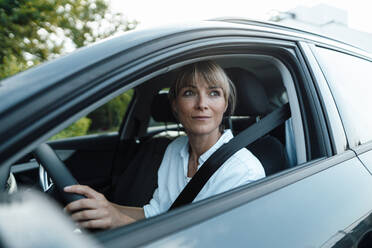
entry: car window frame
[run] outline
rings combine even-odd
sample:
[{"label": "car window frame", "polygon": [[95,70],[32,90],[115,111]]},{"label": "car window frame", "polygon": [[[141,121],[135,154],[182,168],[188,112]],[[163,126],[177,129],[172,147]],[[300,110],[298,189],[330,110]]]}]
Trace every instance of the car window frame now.
[{"label": "car window frame", "polygon": [[[320,57],[319,52],[317,48],[320,48],[325,49],[339,53],[344,54],[347,56],[355,57],[355,58],[368,61],[372,64],[372,58],[370,58],[365,55],[355,53],[344,49],[340,49],[322,44],[315,44],[312,48],[312,53],[314,54],[315,58]],[[359,139],[352,131],[348,132],[348,126],[349,124],[342,120],[346,117],[343,117],[339,110],[338,111],[339,117],[343,123],[344,130],[346,139],[347,141],[347,147],[351,149],[354,149],[365,144],[368,144],[372,142],[372,139],[369,141],[362,143],[361,143]],[[324,67],[323,63],[321,63],[320,58],[317,61],[319,67],[323,74],[329,89],[331,89],[330,82],[327,81],[327,75],[326,68],[322,68]],[[336,101],[333,96],[334,101],[337,107]]]},{"label": "car window frame", "polygon": [[348,149],[348,143],[343,123],[333,96],[326,79],[316,58],[314,50],[315,48],[315,44],[311,42],[305,42],[303,41],[298,43],[300,47],[305,56],[308,67],[314,82],[317,92],[319,96],[320,102],[324,111],[325,118],[330,135],[331,142],[334,154],[340,154]]},{"label": "car window frame", "polygon": [[[196,208],[202,208],[198,210],[198,216],[207,214],[208,210],[205,207],[205,203],[210,208],[213,203],[216,199],[231,203],[228,208],[236,208],[239,204],[231,202],[236,196],[245,191],[249,191],[251,195],[250,201],[254,199],[268,193],[263,189],[269,185],[270,191],[274,191],[280,188],[290,184],[323,170],[329,166],[333,166],[333,159],[331,163],[324,163],[326,157],[330,155],[329,150],[324,152],[324,156],[312,160],[307,153],[307,159],[303,164],[294,168],[278,173],[266,178],[224,193],[183,207],[167,213],[162,214],[146,220],[142,220],[129,226],[122,227],[108,232],[103,232],[96,237],[103,242],[116,242],[111,239],[114,236],[120,237],[121,243],[124,239],[129,242],[128,245],[132,244],[140,245],[155,239],[154,235],[158,237],[174,232],[178,230],[186,228],[191,225],[189,221],[184,225],[177,224],[173,221],[167,224],[167,228],[164,228],[164,224],[167,223],[168,218],[182,218],[192,218],[191,223],[196,223],[202,221],[202,219],[191,217]],[[293,77],[294,84],[298,84],[298,81],[306,80],[306,84],[312,84],[313,82],[309,75],[306,63],[305,63],[297,43],[283,40],[279,41],[277,40],[273,46],[282,47],[282,52],[291,57],[292,64],[285,60],[287,57],[282,54],[277,57],[289,71],[290,75]],[[312,99],[316,98],[316,94],[314,86],[310,89],[306,89],[306,94],[309,94]],[[145,232],[150,235],[145,239],[138,240],[138,232],[142,233]],[[227,210],[225,206],[212,214],[212,216]],[[354,154],[347,153],[342,155],[342,157],[352,157]],[[271,39],[262,38],[262,43],[267,45],[266,41]],[[160,224],[162,226],[161,231],[155,231]],[[274,182],[278,183],[276,187],[272,187]],[[299,92],[298,87],[295,92]],[[322,111],[322,109],[317,109],[317,111]],[[210,212],[207,216],[211,217]]]},{"label": "car window frame", "polygon": [[[302,71],[304,65],[307,66],[303,61],[302,56],[296,43],[292,41],[282,40],[273,40],[269,38],[259,38],[253,37],[249,42],[245,41],[244,46],[248,47],[251,46],[253,47],[249,49],[245,49],[243,53],[249,54],[250,52],[254,54],[261,52],[259,48],[257,52],[253,46],[262,46],[267,48],[264,49],[270,50],[268,47],[275,48],[282,47],[281,55],[276,57],[288,68],[293,68],[294,65],[288,65],[287,60],[295,58],[297,65],[302,64],[296,68],[301,69],[298,71],[290,71],[290,75],[301,75],[302,79],[310,82],[306,83],[304,89],[298,89],[298,82],[296,82],[297,78],[295,76],[294,79],[295,83],[297,92],[302,91],[300,95],[302,94],[306,94],[308,99],[318,98],[315,90],[313,85],[312,87],[312,80],[307,71]],[[312,155],[308,152],[312,150],[308,148],[314,144],[309,143],[310,136],[307,125],[306,118],[302,116],[302,125],[305,132],[305,137],[307,137],[306,146],[306,161],[313,159]],[[324,130],[325,123],[317,126],[316,128],[321,131],[318,138],[324,140],[326,144],[322,145],[323,147],[325,146],[330,147],[330,142],[328,138],[328,133]],[[316,108],[315,112],[317,113],[317,123],[321,123],[323,118],[320,106],[313,106],[309,108]],[[128,131],[124,129],[120,131],[122,132],[121,139],[128,138],[133,138]],[[272,56],[273,51],[266,51],[262,53],[267,55]],[[284,53],[288,56],[292,56],[292,58],[285,57],[281,58],[280,56]],[[331,148],[327,148],[327,156],[331,154]],[[168,66],[163,70],[168,71],[172,69],[172,68]],[[291,52],[285,51],[285,49],[292,49],[294,50]],[[301,162],[305,162],[304,159],[300,159]],[[191,61],[193,58],[186,58]],[[300,105],[304,105],[303,104],[300,100]],[[302,106],[300,107],[303,109],[306,107]],[[124,127],[128,127],[127,123]],[[308,105],[306,109],[309,109]],[[301,115],[305,114],[301,112]],[[210,56],[213,58],[214,55]],[[300,151],[303,149],[299,149]],[[302,155],[299,157],[303,157]]]},{"label": "car window frame", "polygon": [[[291,120],[293,128],[293,138],[296,154],[296,160],[298,164],[306,163],[307,159],[303,121],[300,109],[300,104],[298,100],[298,97],[291,74],[291,73],[283,63],[279,59],[274,57],[270,55],[250,54],[234,54],[232,55],[219,55],[207,56],[182,62],[177,64],[171,65],[172,70],[181,67],[186,64],[202,60],[209,60],[218,59],[231,57],[235,58],[238,57],[244,59],[256,59],[254,58],[265,60],[272,64],[279,72],[282,79],[283,85],[286,89],[286,91],[289,101],[291,113]],[[132,109],[130,113],[128,111],[128,116],[126,116],[126,125],[128,125],[130,117],[129,115],[132,115],[134,110]],[[121,138],[124,139],[124,137],[129,138],[133,136],[128,135],[131,131],[127,131],[121,130],[122,133],[127,133],[126,136],[122,135]],[[136,107],[134,103],[132,107]]]}]

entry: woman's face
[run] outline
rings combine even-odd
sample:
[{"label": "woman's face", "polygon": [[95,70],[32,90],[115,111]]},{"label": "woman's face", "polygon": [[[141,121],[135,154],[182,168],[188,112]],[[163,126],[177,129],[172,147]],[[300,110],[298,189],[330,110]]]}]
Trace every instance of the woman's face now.
[{"label": "woman's face", "polygon": [[188,135],[217,135],[219,132],[219,126],[222,120],[223,115],[227,108],[227,103],[224,97],[224,93],[222,88],[217,86],[209,85],[205,82],[200,80],[193,84],[187,85],[181,89],[176,99],[172,104],[173,109],[177,114],[179,120],[185,129]]}]

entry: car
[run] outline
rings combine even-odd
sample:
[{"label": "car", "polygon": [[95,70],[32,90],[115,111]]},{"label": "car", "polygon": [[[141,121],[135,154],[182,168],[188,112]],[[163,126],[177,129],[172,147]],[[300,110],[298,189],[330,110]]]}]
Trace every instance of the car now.
[{"label": "car", "polygon": [[[372,55],[356,47],[321,35],[268,22],[229,18],[211,20],[132,31],[95,44],[13,76],[0,82],[0,183],[3,191],[14,190],[15,186],[47,192],[41,196],[59,201],[58,194],[49,193],[57,176],[51,175],[44,160],[39,166],[38,149],[47,143],[64,163],[56,168],[67,168],[79,183],[88,185],[105,194],[110,201],[131,206],[142,206],[148,202],[157,184],[157,172],[164,150],[171,140],[185,133],[172,115],[167,97],[167,92],[178,68],[195,61],[212,60],[224,68],[237,88],[238,95],[237,112],[224,122],[236,135],[253,126],[258,127],[257,136],[248,148],[262,163],[266,172],[265,178],[197,202],[185,205],[157,216],[115,229],[96,232],[84,232],[83,236],[90,238],[104,247],[227,247],[368,247],[372,239],[372,121],[371,117],[372,101],[369,95],[372,89]],[[130,102],[118,125],[118,129],[110,132],[53,140],[54,135],[122,94],[130,95]],[[291,115],[264,133],[262,121],[288,103]],[[12,187],[6,187],[7,180]],[[37,185],[40,180],[42,189]]]}]

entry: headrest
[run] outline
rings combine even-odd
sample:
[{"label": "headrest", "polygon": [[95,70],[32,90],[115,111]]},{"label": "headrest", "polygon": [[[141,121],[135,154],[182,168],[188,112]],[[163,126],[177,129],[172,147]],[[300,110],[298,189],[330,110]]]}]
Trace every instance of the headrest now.
[{"label": "headrest", "polygon": [[246,70],[236,67],[224,69],[226,73],[230,79],[234,84],[236,88],[237,101],[234,116],[261,116],[267,114],[269,111],[269,100],[264,88],[262,84],[254,74]]},{"label": "headrest", "polygon": [[156,95],[155,95],[152,101],[151,112],[151,114],[154,120],[158,122],[163,122],[170,123],[168,122],[178,123],[178,122],[175,118],[172,112],[171,105],[168,98],[168,94],[165,92],[160,92]]}]

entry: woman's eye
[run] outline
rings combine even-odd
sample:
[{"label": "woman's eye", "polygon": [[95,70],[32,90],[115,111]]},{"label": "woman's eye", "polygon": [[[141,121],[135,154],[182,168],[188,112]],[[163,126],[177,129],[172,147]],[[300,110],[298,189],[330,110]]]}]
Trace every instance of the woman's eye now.
[{"label": "woman's eye", "polygon": [[183,96],[193,96],[194,94],[194,92],[190,90],[186,90],[183,92]]},{"label": "woman's eye", "polygon": [[210,95],[213,96],[220,96],[221,95],[219,91],[215,90],[214,90],[210,92]]}]

